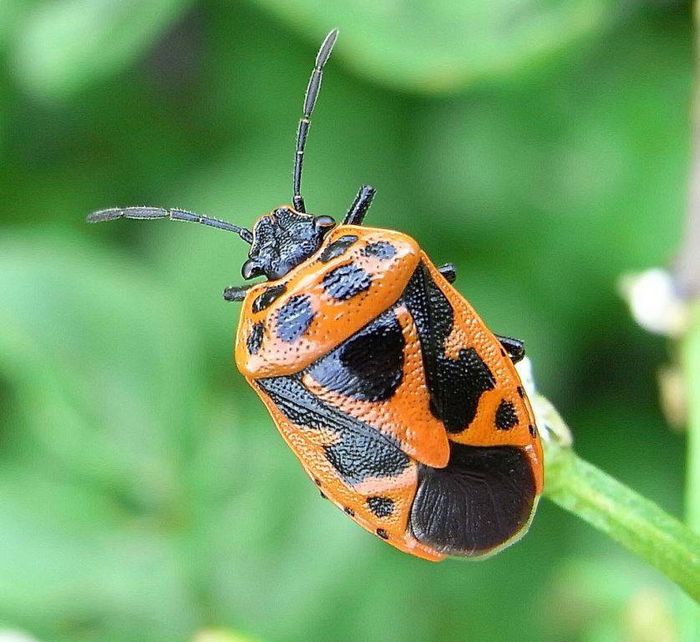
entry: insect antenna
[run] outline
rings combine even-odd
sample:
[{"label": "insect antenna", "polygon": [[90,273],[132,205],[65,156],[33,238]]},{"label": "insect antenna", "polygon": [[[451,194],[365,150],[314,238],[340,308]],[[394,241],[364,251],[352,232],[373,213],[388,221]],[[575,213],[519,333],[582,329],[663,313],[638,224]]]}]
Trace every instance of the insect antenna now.
[{"label": "insect antenna", "polygon": [[323,74],[323,68],[330,55],[338,35],[338,29],[333,29],[326,36],[316,57],[315,64],[306,89],[302,116],[298,124],[293,175],[293,204],[296,210],[302,213],[306,212],[304,201],[300,193],[304,151],[312,114],[320,88]]},{"label": "insect antenna", "polygon": [[198,223],[238,234],[246,243],[253,244],[253,233],[246,228],[217,219],[178,209],[169,209],[143,206],[141,207],[113,208],[96,211],[87,216],[87,222],[92,223],[114,220],[122,218],[137,219],[168,219],[172,220]]}]

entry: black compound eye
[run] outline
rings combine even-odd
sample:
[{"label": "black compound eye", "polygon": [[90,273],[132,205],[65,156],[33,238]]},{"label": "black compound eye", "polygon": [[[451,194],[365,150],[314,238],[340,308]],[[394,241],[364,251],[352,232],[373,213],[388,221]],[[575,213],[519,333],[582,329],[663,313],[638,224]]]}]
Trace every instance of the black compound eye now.
[{"label": "black compound eye", "polygon": [[247,259],[244,263],[241,269],[241,273],[244,279],[248,280],[264,274],[263,269],[256,260],[252,259]]},{"label": "black compound eye", "polygon": [[319,230],[330,228],[336,224],[334,219],[329,216],[323,215],[321,216],[316,216],[314,219],[314,227]]}]

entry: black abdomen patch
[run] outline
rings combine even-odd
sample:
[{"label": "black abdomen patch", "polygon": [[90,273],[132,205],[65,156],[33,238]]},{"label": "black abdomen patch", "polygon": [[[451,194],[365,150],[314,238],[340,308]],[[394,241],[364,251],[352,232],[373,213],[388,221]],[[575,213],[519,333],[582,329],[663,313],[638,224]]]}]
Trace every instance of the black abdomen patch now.
[{"label": "black abdomen patch", "polygon": [[345,301],[369,289],[371,285],[371,280],[369,274],[362,268],[353,264],[348,264],[337,267],[324,276],[323,285],[326,292],[333,298],[340,301]]},{"label": "black abdomen patch", "polygon": [[310,298],[306,295],[297,295],[292,297],[281,307],[277,313],[276,324],[276,334],[282,340],[290,343],[296,340],[304,334],[313,320],[314,314],[311,305]]},{"label": "black abdomen patch", "polygon": [[451,456],[447,467],[442,470],[419,465],[419,485],[411,511],[410,526],[415,537],[423,543],[449,555],[482,555],[508,542],[526,526],[533,508],[536,491],[535,481],[527,456],[522,449],[510,446],[488,447],[477,447],[451,443]]},{"label": "black abdomen patch", "polygon": [[348,339],[337,348],[310,367],[308,372],[314,380],[327,389],[357,399],[372,401],[388,400],[400,385],[403,375],[404,353],[405,341],[401,327],[394,312],[391,310],[384,313]]}]

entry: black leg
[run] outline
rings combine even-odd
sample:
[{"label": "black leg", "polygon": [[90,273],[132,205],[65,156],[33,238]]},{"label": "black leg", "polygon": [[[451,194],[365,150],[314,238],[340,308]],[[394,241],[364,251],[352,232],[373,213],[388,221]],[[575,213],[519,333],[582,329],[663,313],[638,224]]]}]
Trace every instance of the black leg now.
[{"label": "black leg", "polygon": [[361,225],[371,204],[376,192],[372,186],[364,185],[360,189],[353,203],[345,216],[343,223],[345,225]]},{"label": "black leg", "polygon": [[438,267],[439,271],[446,280],[451,284],[455,282],[457,276],[456,271],[454,264],[450,263],[446,263]]},{"label": "black leg", "polygon": [[253,285],[244,285],[242,286],[234,286],[225,288],[223,292],[223,297],[226,301],[230,301],[239,302],[243,301],[245,297],[247,292]]},{"label": "black leg", "polygon": [[519,362],[525,355],[525,351],[523,342],[517,339],[512,338],[499,335],[495,335],[498,339],[513,363]]}]

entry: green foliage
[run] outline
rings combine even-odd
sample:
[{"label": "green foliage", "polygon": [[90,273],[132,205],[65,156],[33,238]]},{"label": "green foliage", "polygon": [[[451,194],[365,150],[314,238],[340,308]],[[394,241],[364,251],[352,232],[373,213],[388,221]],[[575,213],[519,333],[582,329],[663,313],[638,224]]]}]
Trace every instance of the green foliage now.
[{"label": "green foliage", "polygon": [[40,3],[29,12],[17,33],[14,61],[18,78],[32,93],[50,98],[63,97],[79,91],[86,85],[125,67],[151,46],[191,3],[184,0],[58,0],[54,2]]},{"label": "green foliage", "polygon": [[83,225],[86,212],[111,205],[149,203],[185,207],[248,225],[263,211],[289,200],[293,136],[314,51],[329,26],[342,29],[311,130],[305,173],[305,198],[314,212],[341,215],[361,183],[370,181],[379,191],[368,222],[414,234],[436,262],[455,261],[459,287],[496,331],[524,338],[543,390],[575,428],[578,452],[677,515],[681,514],[683,438],[666,429],[657,404],[654,372],[666,357],[661,342],[634,329],[614,291],[619,273],[668,261],[681,234],[688,155],[691,60],[690,14],[682,4],[617,12],[597,1],[425,3],[390,2],[277,2],[217,3],[6,0],[0,9],[0,246],[0,627],[24,629],[43,641],[127,642],[189,640],[204,629],[262,640],[608,640],[630,636],[641,599],[652,594],[664,619],[679,603],[679,591],[609,539],[544,501],[526,539],[487,562],[429,564],[394,552],[321,501],[230,360],[237,308],[220,300],[222,287],[237,283],[247,247],[228,234],[166,222]]}]

